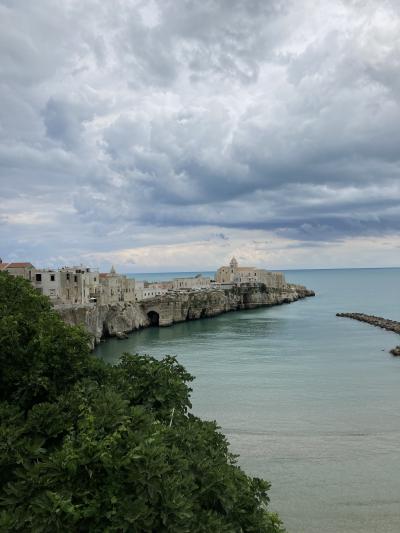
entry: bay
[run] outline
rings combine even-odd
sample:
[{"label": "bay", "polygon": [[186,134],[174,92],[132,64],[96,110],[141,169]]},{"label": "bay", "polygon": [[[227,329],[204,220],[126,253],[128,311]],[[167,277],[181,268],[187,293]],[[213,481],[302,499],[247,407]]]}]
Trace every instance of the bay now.
[{"label": "bay", "polygon": [[[400,321],[400,269],[291,270],[285,273],[288,281],[302,283],[317,292],[316,297],[283,306],[229,313],[215,318],[182,323],[168,328],[152,328],[133,333],[124,342],[111,339],[96,348],[96,355],[114,364],[122,352],[145,353],[158,357],[168,354],[175,355],[195,377],[192,394],[193,412],[203,418],[216,420],[230,441],[232,451],[239,454],[239,463],[248,473],[271,481],[271,508],[278,511],[290,533],[398,533],[400,529],[400,361],[387,352],[400,342],[399,336],[355,321],[334,316],[339,311],[359,311]],[[183,273],[131,275],[139,279],[168,279]]]}]

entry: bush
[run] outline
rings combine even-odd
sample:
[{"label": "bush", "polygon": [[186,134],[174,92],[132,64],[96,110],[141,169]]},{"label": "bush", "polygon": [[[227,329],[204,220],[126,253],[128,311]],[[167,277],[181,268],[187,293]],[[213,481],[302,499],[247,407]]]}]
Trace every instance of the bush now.
[{"label": "bush", "polygon": [[65,531],[200,532],[283,532],[279,519],[267,511],[269,484],[261,480],[249,477],[238,467],[225,439],[213,422],[205,422],[190,414],[189,384],[192,378],[172,356],[161,361],[145,356],[125,355],[115,368],[107,365],[90,356],[87,337],[81,329],[66,326],[52,310],[47,300],[35,292],[27,282],[0,273],[0,340],[1,344],[0,411],[0,531],[43,532]]}]

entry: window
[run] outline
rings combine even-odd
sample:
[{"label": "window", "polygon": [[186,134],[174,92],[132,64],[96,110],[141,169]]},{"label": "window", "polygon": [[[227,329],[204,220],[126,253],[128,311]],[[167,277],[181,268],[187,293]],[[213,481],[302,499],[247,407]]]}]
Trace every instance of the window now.
[{"label": "window", "polygon": [[74,282],[76,283],[78,280],[78,276],[76,275],[74,275]]},{"label": "window", "polygon": [[94,278],[94,282],[96,282],[97,281],[95,276]]},{"label": "window", "polygon": [[55,275],[53,274],[50,275],[50,280],[54,282],[55,280]]},{"label": "window", "polygon": [[70,278],[70,274],[68,272],[66,275],[66,278],[69,282]]},{"label": "window", "polygon": [[41,274],[36,274],[36,280],[37,282],[41,282],[42,281],[42,277]]}]

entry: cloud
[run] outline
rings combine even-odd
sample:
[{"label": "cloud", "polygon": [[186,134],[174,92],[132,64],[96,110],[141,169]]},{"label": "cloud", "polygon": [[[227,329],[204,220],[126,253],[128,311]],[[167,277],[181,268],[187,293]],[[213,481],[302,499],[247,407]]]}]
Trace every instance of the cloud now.
[{"label": "cloud", "polygon": [[[45,260],[71,257],[81,260],[88,253],[105,261],[105,254],[124,249],[138,268],[146,267],[143,241],[145,235],[150,246],[175,246],[188,253],[187,266],[200,251],[189,252],[192,242],[215,242],[232,248],[243,230],[250,241],[277,238],[290,257],[298,250],[343,247],[352,240],[372,243],[376,237],[395,238],[400,229],[400,67],[400,12],[396,1],[307,1],[300,3],[287,0],[206,0],[202,2],[191,0],[120,0],[114,5],[95,0],[33,3],[1,1],[0,12],[4,29],[0,37],[0,154],[1,212],[0,239],[5,252],[11,256],[35,254]],[[203,265],[212,266],[204,248]]]}]

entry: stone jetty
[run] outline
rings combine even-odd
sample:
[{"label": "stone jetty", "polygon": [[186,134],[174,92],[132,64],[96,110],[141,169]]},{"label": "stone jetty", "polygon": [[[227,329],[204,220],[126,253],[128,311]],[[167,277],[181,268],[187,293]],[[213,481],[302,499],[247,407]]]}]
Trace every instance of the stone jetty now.
[{"label": "stone jetty", "polygon": [[[337,313],[336,316],[349,318],[363,322],[395,333],[400,334],[400,322],[372,315],[368,315],[363,313],[353,313],[348,312],[344,313]],[[390,351],[391,355],[400,356],[400,345]]]},{"label": "stone jetty", "polygon": [[91,336],[93,347],[103,339],[109,337],[124,338],[126,334],[142,328],[170,326],[176,323],[186,321],[216,316],[226,312],[272,306],[293,302],[316,294],[302,285],[288,284],[280,288],[271,288],[261,284],[233,286],[229,288],[215,288],[198,291],[178,291],[161,295],[139,302],[102,305],[97,304],[89,305],[55,306],[56,311],[60,314],[64,321],[72,325],[82,325]]}]

